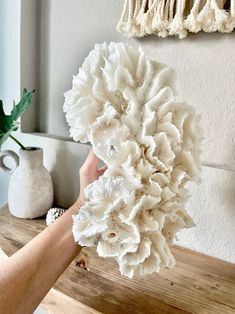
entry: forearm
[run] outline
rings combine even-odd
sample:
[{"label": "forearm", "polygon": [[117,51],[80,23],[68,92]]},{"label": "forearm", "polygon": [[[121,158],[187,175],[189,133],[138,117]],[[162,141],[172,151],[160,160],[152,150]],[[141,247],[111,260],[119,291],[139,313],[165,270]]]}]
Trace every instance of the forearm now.
[{"label": "forearm", "polygon": [[16,313],[23,314],[32,313],[59,277],[77,255],[81,249],[74,241],[72,234],[72,215],[78,210],[76,206],[72,207],[61,217],[53,224],[47,228],[14,255],[0,265],[0,313]]}]

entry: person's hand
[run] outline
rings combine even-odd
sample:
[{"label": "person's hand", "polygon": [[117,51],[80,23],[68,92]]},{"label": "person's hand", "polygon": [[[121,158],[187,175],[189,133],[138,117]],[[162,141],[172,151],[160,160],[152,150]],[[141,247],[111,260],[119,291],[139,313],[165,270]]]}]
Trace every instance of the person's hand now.
[{"label": "person's hand", "polygon": [[80,207],[84,205],[86,199],[85,198],[84,189],[91,183],[99,178],[104,172],[107,168],[106,164],[99,168],[97,168],[98,164],[100,161],[99,159],[91,149],[84,163],[80,169],[79,174],[80,172],[80,193],[78,199],[76,203],[77,207]]}]

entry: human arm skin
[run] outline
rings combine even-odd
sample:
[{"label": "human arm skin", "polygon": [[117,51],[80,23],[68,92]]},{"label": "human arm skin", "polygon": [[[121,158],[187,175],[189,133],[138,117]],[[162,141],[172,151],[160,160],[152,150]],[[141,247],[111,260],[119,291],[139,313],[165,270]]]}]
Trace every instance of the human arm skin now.
[{"label": "human arm skin", "polygon": [[88,156],[80,171],[80,194],[78,200],[53,224],[48,227],[31,241],[21,249],[5,261],[0,264],[0,313],[9,314],[31,314],[40,303],[45,296],[56,281],[74,259],[82,248],[74,242],[72,231],[72,215],[78,213],[79,209],[85,202],[84,189],[86,186],[103,174],[106,168],[105,166],[99,169],[97,167],[99,160],[91,150]]}]

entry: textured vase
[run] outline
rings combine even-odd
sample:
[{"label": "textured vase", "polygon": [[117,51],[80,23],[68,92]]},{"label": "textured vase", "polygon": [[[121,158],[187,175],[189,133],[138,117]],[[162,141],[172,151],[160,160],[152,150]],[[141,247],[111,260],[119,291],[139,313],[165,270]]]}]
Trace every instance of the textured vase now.
[{"label": "textured vase", "polygon": [[[43,165],[43,150],[40,148],[29,147],[25,150],[20,149],[19,156],[12,151],[5,151],[0,154],[0,168],[9,172],[13,172],[10,181],[8,195],[8,203],[11,214],[19,218],[26,218],[30,219],[43,216],[49,209],[52,205],[53,201],[53,186],[51,177],[49,172]],[[7,156],[11,157],[15,160],[16,166],[15,170],[8,168],[5,164],[3,160]]]}]

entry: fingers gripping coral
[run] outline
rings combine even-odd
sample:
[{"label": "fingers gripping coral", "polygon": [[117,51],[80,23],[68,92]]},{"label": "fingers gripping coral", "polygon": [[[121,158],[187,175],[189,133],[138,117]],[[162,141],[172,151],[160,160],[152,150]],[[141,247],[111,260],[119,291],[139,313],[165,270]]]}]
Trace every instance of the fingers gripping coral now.
[{"label": "fingers gripping coral", "polygon": [[200,118],[192,107],[183,102],[176,101],[174,94],[175,74],[166,66],[148,58],[141,48],[135,49],[122,43],[105,43],[95,46],[84,62],[77,75],[73,77],[72,89],[65,93],[64,109],[72,138],[83,143],[90,142],[96,155],[107,164],[108,168],[102,176],[87,187],[85,191],[87,202],[73,218],[73,233],[75,241],[81,245],[97,247],[99,256],[116,258],[122,274],[131,278],[135,273],[142,275],[158,272],[165,267],[174,267],[175,261],[169,248],[179,230],[193,226],[193,219],[186,213],[185,206],[188,199],[187,182],[192,181],[199,182],[201,144],[202,134],[200,126]]}]

